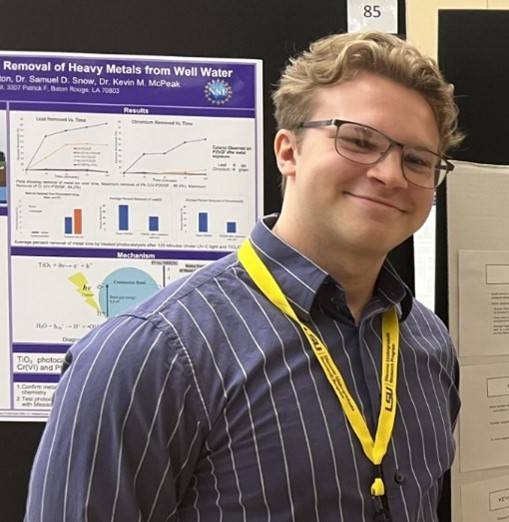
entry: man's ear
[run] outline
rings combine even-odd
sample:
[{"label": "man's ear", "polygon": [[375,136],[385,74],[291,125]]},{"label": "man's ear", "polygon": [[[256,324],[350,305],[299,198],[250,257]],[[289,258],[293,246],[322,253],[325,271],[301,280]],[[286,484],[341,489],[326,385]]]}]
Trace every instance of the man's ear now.
[{"label": "man's ear", "polygon": [[274,141],[274,151],[279,171],[285,176],[295,176],[296,164],[297,144],[295,134],[291,131],[286,129],[282,129],[277,132]]}]

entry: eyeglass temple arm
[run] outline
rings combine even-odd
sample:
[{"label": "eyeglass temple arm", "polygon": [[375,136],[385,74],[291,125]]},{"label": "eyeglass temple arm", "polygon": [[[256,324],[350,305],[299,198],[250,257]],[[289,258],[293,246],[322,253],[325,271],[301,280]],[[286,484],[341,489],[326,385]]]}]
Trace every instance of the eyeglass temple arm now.
[{"label": "eyeglass temple arm", "polygon": [[304,122],[299,125],[300,128],[310,128],[331,125],[335,124],[336,120],[332,119],[328,119],[330,120],[320,120],[314,121]]},{"label": "eyeglass temple arm", "polygon": [[446,165],[439,165],[439,169],[442,170],[447,170],[448,173],[452,172],[454,170],[455,166],[455,165],[448,160],[444,158],[445,164]]}]

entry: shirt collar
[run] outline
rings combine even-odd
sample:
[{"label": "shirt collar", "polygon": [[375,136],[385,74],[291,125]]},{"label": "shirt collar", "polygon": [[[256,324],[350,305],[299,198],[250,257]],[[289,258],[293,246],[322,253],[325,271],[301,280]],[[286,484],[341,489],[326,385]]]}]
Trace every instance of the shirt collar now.
[{"label": "shirt collar", "polygon": [[[321,301],[324,294],[330,299],[331,286],[338,301],[344,300],[344,291],[340,285],[334,283],[329,275],[311,260],[299,252],[272,232],[272,228],[277,220],[279,214],[271,214],[263,218],[257,223],[252,231],[250,239],[257,252],[278,283],[281,289],[290,302],[301,319],[309,321],[313,305],[317,299]],[[390,262],[386,260],[378,278],[374,296],[379,306],[396,306],[401,322],[405,319],[410,311],[412,304],[412,294],[396,272]],[[323,288],[327,289],[324,293]]]},{"label": "shirt collar", "polygon": [[403,322],[407,317],[412,309],[413,299],[413,295],[411,291],[401,278],[389,260],[386,259],[381,270],[376,284],[375,293],[385,300],[389,305],[396,306],[400,320]]}]

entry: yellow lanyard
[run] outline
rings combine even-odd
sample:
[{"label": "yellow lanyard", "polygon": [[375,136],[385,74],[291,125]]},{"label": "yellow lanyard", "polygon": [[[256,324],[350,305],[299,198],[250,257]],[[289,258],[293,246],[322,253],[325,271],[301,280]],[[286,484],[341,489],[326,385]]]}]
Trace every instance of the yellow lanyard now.
[{"label": "yellow lanyard", "polygon": [[[245,240],[238,252],[239,260],[251,278],[263,294],[281,311],[296,322],[303,331],[329,382],[336,394],[352,429],[360,442],[367,458],[378,468],[386,452],[392,433],[395,419],[397,399],[397,382],[399,339],[399,324],[397,315],[394,308],[384,313],[382,319],[382,367],[381,404],[375,440],[373,440],[368,427],[339,370],[333,360],[325,343],[305,324],[299,319],[276,281],[255,251],[249,240]],[[374,481],[371,487],[371,495],[376,496],[381,496],[385,494],[385,489],[382,479],[379,475]]]}]

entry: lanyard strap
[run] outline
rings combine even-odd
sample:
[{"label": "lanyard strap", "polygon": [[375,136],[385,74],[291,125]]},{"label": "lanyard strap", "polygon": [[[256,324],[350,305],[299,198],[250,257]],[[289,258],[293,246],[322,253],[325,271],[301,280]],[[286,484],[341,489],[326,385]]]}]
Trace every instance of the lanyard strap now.
[{"label": "lanyard strap", "polygon": [[[397,399],[397,380],[399,345],[399,323],[395,308],[384,312],[382,319],[382,364],[381,405],[375,439],[374,441],[362,414],[350,393],[339,369],[334,362],[326,345],[318,335],[299,319],[275,279],[255,251],[250,241],[245,240],[238,251],[238,259],[260,291],[282,312],[293,320],[301,328],[322,368],[340,403],[351,427],[360,442],[366,456],[378,469],[386,452],[392,433],[395,419]],[[385,488],[381,477],[376,477],[371,487],[371,495],[380,496],[385,494]]]}]

